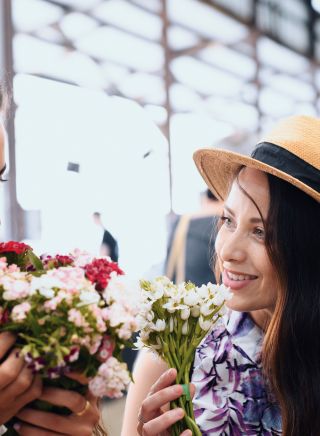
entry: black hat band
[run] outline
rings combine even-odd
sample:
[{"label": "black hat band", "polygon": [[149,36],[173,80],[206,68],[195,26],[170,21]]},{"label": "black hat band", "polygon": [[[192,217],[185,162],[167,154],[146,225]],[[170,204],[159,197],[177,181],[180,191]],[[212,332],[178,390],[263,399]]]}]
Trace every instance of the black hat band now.
[{"label": "black hat band", "polygon": [[277,145],[267,142],[263,142],[258,144],[256,149],[252,153],[251,157],[274,168],[286,173],[296,179],[318,192],[320,192],[320,172],[319,170],[287,150]]}]

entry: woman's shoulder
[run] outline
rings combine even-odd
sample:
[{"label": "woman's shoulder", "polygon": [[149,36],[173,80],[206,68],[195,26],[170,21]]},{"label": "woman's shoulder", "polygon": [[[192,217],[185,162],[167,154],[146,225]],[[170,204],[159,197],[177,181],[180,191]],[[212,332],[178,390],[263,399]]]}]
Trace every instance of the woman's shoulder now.
[{"label": "woman's shoulder", "polygon": [[253,321],[249,313],[245,312],[240,312],[228,310],[225,315],[221,318],[219,322],[206,337],[200,345],[197,350],[195,362],[195,366],[201,362],[205,357],[209,357],[213,359],[220,359],[221,355],[226,359],[235,353],[252,361],[260,362],[263,337],[263,332]]}]

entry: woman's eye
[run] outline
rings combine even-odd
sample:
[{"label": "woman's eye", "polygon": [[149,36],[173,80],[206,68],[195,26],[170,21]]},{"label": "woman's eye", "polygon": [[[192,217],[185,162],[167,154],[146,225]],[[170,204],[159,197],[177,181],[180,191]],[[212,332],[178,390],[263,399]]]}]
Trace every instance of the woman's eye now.
[{"label": "woman's eye", "polygon": [[265,232],[263,228],[255,228],[254,230],[254,234],[260,239],[264,239],[265,237]]},{"label": "woman's eye", "polygon": [[228,227],[230,227],[232,223],[231,219],[229,217],[225,216],[221,216],[220,219],[223,224]]}]

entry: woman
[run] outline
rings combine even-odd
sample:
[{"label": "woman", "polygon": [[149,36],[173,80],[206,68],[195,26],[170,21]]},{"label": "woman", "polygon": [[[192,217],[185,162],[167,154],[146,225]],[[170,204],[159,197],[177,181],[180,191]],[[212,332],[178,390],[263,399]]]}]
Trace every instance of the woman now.
[{"label": "woman", "polygon": [[[91,436],[99,420],[99,412],[96,398],[89,393],[84,397],[75,392],[52,388],[43,388],[40,378],[32,373],[27,367],[22,356],[18,357],[14,348],[15,336],[8,332],[1,332],[0,337],[0,434],[5,434],[6,430],[4,424],[14,416],[18,419],[15,427],[18,434],[29,436],[45,436],[72,435]],[[28,407],[28,403],[37,398],[47,401],[54,405],[65,406],[73,412],[70,416],[64,416],[34,410]],[[5,137],[5,130],[0,116],[0,177],[5,169],[4,147]],[[4,93],[0,84],[0,115],[3,111],[4,105]],[[79,375],[74,374],[71,376],[81,382],[87,382]]]},{"label": "woman", "polygon": [[[234,297],[227,303],[230,310],[223,326],[212,331],[198,348],[193,368],[191,390],[196,390],[193,399],[196,419],[203,435],[255,435],[320,436],[320,342],[317,335],[320,330],[320,206],[320,120],[309,117],[295,116],[282,121],[257,147],[251,157],[221,150],[200,150],[195,153],[195,161],[201,174],[212,191],[220,198],[226,200],[216,243],[217,265],[224,284],[231,288]],[[170,426],[184,415],[180,408],[169,412],[168,403],[183,394],[182,386],[173,385],[176,373],[146,353],[140,356],[134,372],[135,383],[129,389],[122,435],[134,434],[132,428],[137,427],[137,433],[145,436],[170,434]],[[182,436],[192,435],[187,429]]]}]

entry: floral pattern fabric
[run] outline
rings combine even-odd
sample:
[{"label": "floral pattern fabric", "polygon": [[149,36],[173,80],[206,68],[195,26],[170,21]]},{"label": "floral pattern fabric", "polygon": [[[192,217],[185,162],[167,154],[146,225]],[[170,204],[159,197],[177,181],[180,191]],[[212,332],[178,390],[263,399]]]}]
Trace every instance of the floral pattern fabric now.
[{"label": "floral pattern fabric", "polygon": [[224,317],[224,322],[211,332],[197,349],[192,376],[192,381],[196,387],[196,393],[193,401],[196,420],[204,436],[211,435],[234,436],[274,436],[281,435],[281,420],[280,409],[274,398],[262,373],[261,356],[263,333],[254,323],[249,314],[231,311]]}]

